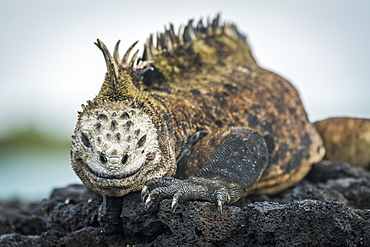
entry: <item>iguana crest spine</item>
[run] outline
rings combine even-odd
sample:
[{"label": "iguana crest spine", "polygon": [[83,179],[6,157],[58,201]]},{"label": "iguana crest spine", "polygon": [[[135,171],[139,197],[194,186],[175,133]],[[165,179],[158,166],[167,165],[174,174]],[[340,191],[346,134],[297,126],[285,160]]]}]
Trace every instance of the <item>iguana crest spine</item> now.
[{"label": "iguana crest spine", "polygon": [[[198,39],[203,39],[207,37],[224,34],[231,38],[240,39],[246,42],[246,36],[239,32],[236,26],[231,23],[225,23],[220,26],[220,15],[217,15],[215,19],[211,22],[207,19],[207,26],[202,25],[204,20],[200,19],[195,27],[193,26],[194,20],[189,20],[188,24],[183,28],[180,26],[178,33],[175,33],[173,24],[170,23],[170,28],[161,33],[157,33],[156,44],[154,44],[153,35],[151,34],[144,46],[143,56],[138,58],[138,49],[130,59],[130,54],[138,41],[134,42],[127,50],[122,58],[120,58],[119,51],[120,39],[116,44],[112,56],[103,42],[98,39],[96,43],[97,47],[102,51],[105,59],[107,70],[106,80],[99,95],[104,98],[108,98],[111,100],[121,100],[129,97],[131,91],[136,91],[134,86],[140,83],[145,72],[153,69],[150,65],[155,57],[166,52],[169,52],[180,46],[185,46]],[[127,75],[124,79],[120,79],[123,75]],[[133,78],[127,78],[129,74]]]}]

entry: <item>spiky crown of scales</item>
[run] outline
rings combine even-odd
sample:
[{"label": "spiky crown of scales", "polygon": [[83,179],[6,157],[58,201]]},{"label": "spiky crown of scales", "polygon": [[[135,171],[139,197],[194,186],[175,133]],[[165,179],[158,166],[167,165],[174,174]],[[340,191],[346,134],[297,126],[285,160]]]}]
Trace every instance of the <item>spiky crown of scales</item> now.
[{"label": "spiky crown of scales", "polygon": [[150,66],[155,56],[168,52],[180,46],[184,46],[198,39],[224,34],[231,38],[240,39],[246,42],[246,36],[239,32],[236,26],[232,23],[220,23],[220,13],[211,21],[208,18],[205,26],[202,19],[199,20],[195,27],[193,25],[194,21],[193,19],[189,20],[187,25],[184,27],[180,26],[176,35],[173,24],[169,23],[169,29],[165,28],[165,32],[156,34],[156,44],[154,44],[153,34],[151,34],[144,46],[144,51],[142,57],[138,59],[138,54],[139,50],[138,49],[130,59],[130,54],[135,45],[139,42],[137,41],[130,46],[122,58],[120,58],[119,51],[120,39],[116,44],[114,50],[113,57],[103,42],[98,39],[96,43],[95,43],[103,53],[105,59],[107,70],[107,76],[109,77],[110,87],[113,93],[118,87],[119,70],[124,70],[132,72],[140,76],[144,74],[147,70],[153,69]]}]

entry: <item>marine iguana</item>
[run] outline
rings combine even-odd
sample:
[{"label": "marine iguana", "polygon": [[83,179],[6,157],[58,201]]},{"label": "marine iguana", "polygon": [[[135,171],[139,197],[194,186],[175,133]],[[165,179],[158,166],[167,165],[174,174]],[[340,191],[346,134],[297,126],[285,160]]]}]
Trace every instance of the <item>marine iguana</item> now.
[{"label": "marine iguana", "polygon": [[245,37],[234,24],[221,23],[218,16],[205,24],[201,20],[194,26],[193,19],[176,33],[172,24],[156,37],[156,45],[152,34],[147,41],[141,58],[137,59],[138,51],[130,58],[130,54],[137,41],[133,44],[121,58],[119,54],[119,40],[112,55],[99,39],[96,44],[103,53],[107,69],[106,77],[99,93],[93,100],[82,106],[73,136],[71,155],[73,169],[85,185],[90,189],[108,197],[121,197],[133,191],[142,190],[142,198],[147,209],[154,201],[172,197],[172,211],[181,202],[188,200],[207,200],[215,203],[221,213],[223,204],[230,204],[249,194],[264,193],[277,193],[299,182],[309,171],[313,163],[322,159],[325,153],[322,141],[314,126],[309,121],[297,91],[289,82],[280,76],[258,66]]}]

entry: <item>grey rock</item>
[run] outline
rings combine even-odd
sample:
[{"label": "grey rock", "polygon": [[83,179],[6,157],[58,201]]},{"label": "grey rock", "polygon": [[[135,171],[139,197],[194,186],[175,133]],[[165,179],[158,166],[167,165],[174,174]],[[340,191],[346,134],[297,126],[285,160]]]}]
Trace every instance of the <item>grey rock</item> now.
[{"label": "grey rock", "polygon": [[191,201],[180,204],[172,214],[170,210],[171,200],[165,200],[152,206],[149,210],[145,211],[138,192],[129,194],[122,198],[102,198],[90,192],[81,185],[74,185],[55,190],[49,198],[40,203],[32,204],[19,202],[9,203],[0,203],[0,246],[124,246],[128,245],[143,246],[370,246],[370,175],[368,171],[350,166],[344,163],[323,161],[316,164],[307,177],[295,186],[277,195],[272,196],[262,195],[247,197],[230,206],[224,206],[222,214],[219,214],[215,205],[209,202]]}]

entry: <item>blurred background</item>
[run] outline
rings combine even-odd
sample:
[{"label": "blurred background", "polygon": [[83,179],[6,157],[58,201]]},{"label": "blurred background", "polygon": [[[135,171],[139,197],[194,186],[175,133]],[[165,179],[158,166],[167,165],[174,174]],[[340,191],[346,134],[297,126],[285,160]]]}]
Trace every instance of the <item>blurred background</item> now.
[{"label": "blurred background", "polygon": [[288,79],[298,88],[310,119],[314,121],[333,116],[347,116],[370,117],[370,47],[370,0],[349,1],[323,0],[302,1],[292,0],[195,1],[191,0],[179,2],[170,1],[68,0],[60,1],[38,0],[29,1],[11,0],[0,0],[0,200],[9,200],[19,198],[26,200],[40,200],[48,196],[52,189],[72,183],[80,183],[70,166],[69,153],[70,142],[80,105],[98,94],[106,70],[103,56],[93,43],[99,37],[111,50],[120,38],[122,53],[135,41],[139,40],[138,48],[142,49],[148,35],[162,30],[170,21],[177,27],[191,18],[213,17],[221,11],[223,20],[232,21],[246,34],[255,56],[260,65],[277,73]]}]

